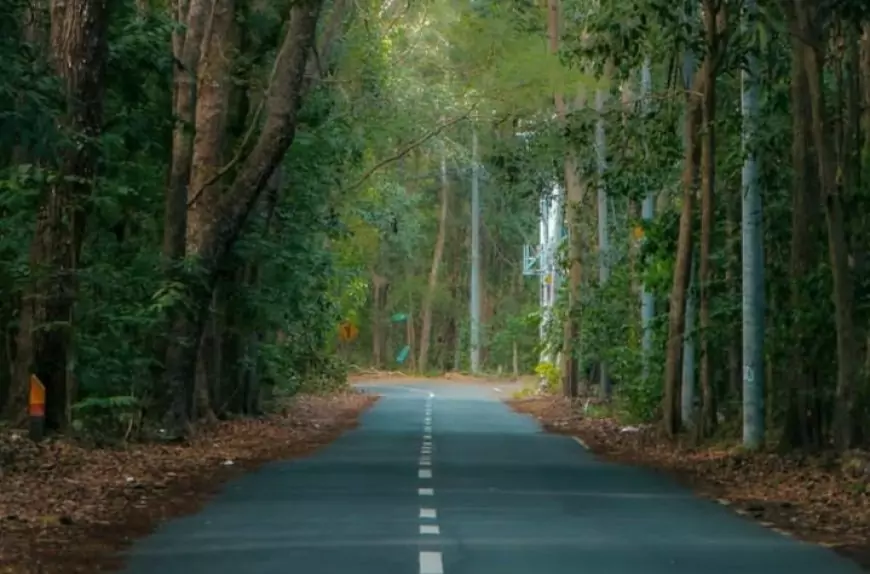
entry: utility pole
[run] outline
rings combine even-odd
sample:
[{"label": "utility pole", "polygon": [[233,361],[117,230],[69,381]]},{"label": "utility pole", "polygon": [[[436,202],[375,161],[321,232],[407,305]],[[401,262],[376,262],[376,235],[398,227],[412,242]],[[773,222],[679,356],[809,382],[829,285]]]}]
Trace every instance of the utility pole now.
[{"label": "utility pole", "polygon": [[[741,72],[743,125],[742,140],[744,159],[742,174],[742,288],[743,372],[743,442],[745,447],[756,450],[764,443],[764,409],[763,405],[764,383],[763,349],[764,345],[764,278],[762,208],[755,153],[753,147],[757,126],[758,106],[757,59],[751,48],[747,56],[747,69]],[[746,0],[746,12],[749,22],[743,22],[747,29],[751,30],[757,11],[756,0]]]},{"label": "utility pole", "polygon": [[[605,287],[610,275],[609,262],[610,255],[608,225],[608,202],[606,186],[604,181],[607,167],[606,160],[606,143],[605,122],[603,117],[606,92],[604,88],[599,88],[596,92],[596,110],[598,114],[595,131],[595,145],[598,181],[597,186],[598,228],[599,254],[599,281],[601,290]],[[610,383],[606,363],[602,357],[600,361],[600,396],[604,399],[609,399],[611,394]],[[607,80],[610,74],[606,74]]]},{"label": "utility pole", "polygon": [[474,125],[472,133],[472,180],[471,185],[472,189],[471,206],[471,262],[470,285],[470,354],[471,372],[475,374],[479,372],[480,366],[480,229],[480,199],[478,153],[478,141],[476,127]]},{"label": "utility pole", "polygon": [[[655,311],[655,303],[653,294],[645,283],[642,285],[641,302],[642,348],[642,375],[644,380],[648,380],[652,348],[652,330],[651,326]],[[641,72],[641,103],[644,120],[648,122],[650,91],[651,93],[651,78],[650,59],[646,57]],[[652,222],[654,215],[654,193],[648,188],[642,204],[642,218],[646,227]]]}]

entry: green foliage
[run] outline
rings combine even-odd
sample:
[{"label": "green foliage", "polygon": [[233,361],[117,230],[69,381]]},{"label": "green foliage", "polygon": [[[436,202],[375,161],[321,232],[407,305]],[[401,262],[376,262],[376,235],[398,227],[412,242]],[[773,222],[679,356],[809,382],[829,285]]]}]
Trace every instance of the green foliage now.
[{"label": "green foliage", "polygon": [[121,438],[128,439],[141,423],[142,403],[137,397],[125,395],[114,396],[92,397],[79,402],[72,406],[73,416],[73,430],[82,437],[100,444],[111,444]]},{"label": "green foliage", "polygon": [[552,393],[556,393],[560,389],[561,383],[561,373],[557,365],[550,362],[542,362],[535,366],[534,372],[546,382],[546,390]]}]

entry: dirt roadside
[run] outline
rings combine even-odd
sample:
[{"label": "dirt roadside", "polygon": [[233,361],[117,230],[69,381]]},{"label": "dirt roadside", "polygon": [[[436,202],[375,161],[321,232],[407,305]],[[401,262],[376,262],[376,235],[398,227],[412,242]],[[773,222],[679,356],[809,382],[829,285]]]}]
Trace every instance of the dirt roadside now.
[{"label": "dirt roadside", "polygon": [[289,401],[280,413],[266,417],[222,422],[201,431],[183,447],[150,444],[132,445],[116,449],[90,449],[67,440],[50,440],[36,446],[13,430],[0,431],[0,574],[91,574],[116,570],[122,565],[118,552],[168,519],[195,512],[230,479],[272,461],[304,456],[327,444],[357,424],[359,415],[378,399],[354,390],[327,396],[301,396]]}]

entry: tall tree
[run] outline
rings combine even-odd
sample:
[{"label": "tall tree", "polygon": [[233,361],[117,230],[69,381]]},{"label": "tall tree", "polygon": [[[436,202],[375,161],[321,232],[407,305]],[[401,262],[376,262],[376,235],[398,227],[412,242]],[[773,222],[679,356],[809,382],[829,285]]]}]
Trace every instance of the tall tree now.
[{"label": "tall tree", "polygon": [[263,126],[253,147],[240,162],[235,176],[215,208],[212,222],[202,230],[199,245],[191,254],[198,262],[199,270],[185,281],[186,299],[173,307],[171,319],[173,340],[167,353],[164,383],[172,395],[165,422],[171,434],[185,433],[190,419],[197,352],[219,266],[237,240],[248,217],[270,178],[292,142],[296,131],[307,59],[314,43],[315,31],[322,4],[321,0],[307,0],[293,5],[287,31],[278,51],[265,100]]},{"label": "tall tree", "polygon": [[56,178],[47,187],[38,212],[35,233],[30,247],[29,262],[32,281],[22,299],[14,381],[7,407],[17,413],[22,404],[29,375],[34,373],[46,387],[46,423],[49,428],[63,429],[68,422],[71,399],[75,392],[72,379],[72,325],[76,292],[76,276],[85,229],[86,205],[96,182],[103,118],[108,21],[108,0],[55,0],[51,3],[50,52],[55,73],[61,81],[65,97],[62,130],[65,140],[59,151]]},{"label": "tall tree", "polygon": [[438,281],[438,276],[443,257],[447,231],[447,220],[449,212],[449,198],[450,188],[447,167],[447,159],[445,153],[442,149],[440,161],[440,205],[438,223],[438,227],[432,259],[426,294],[423,302],[420,337],[418,369],[425,373],[428,367],[428,361],[432,328],[432,308]]}]

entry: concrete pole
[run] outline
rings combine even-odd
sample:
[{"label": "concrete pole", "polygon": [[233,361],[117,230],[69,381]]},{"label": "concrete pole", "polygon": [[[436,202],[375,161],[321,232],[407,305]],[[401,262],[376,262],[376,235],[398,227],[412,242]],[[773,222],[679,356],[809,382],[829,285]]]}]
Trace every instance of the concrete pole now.
[{"label": "concrete pole", "polygon": [[480,318],[481,314],[480,287],[480,197],[479,182],[478,145],[476,126],[472,133],[472,157],[471,238],[470,306],[470,354],[471,372],[477,374],[480,369]]},{"label": "concrete pole", "polygon": [[[642,285],[641,302],[642,348],[643,365],[642,372],[644,380],[648,379],[652,348],[652,330],[651,326],[655,311],[655,302],[653,294],[648,288],[646,284]],[[649,100],[651,89],[651,78],[650,59],[646,58],[641,73],[641,99],[642,109],[645,116],[650,112]],[[654,214],[654,195],[652,190],[647,189],[642,205],[642,218],[646,225],[653,221]]]},{"label": "concrete pole", "polygon": [[[751,50],[748,56],[748,69],[742,72],[743,151],[745,155],[742,173],[742,297],[743,349],[743,444],[750,449],[756,449],[763,445],[764,437],[764,279],[762,205],[759,187],[756,159],[751,143],[757,128],[758,106],[757,60]],[[755,0],[746,0],[746,14],[753,20],[758,9]]]}]

